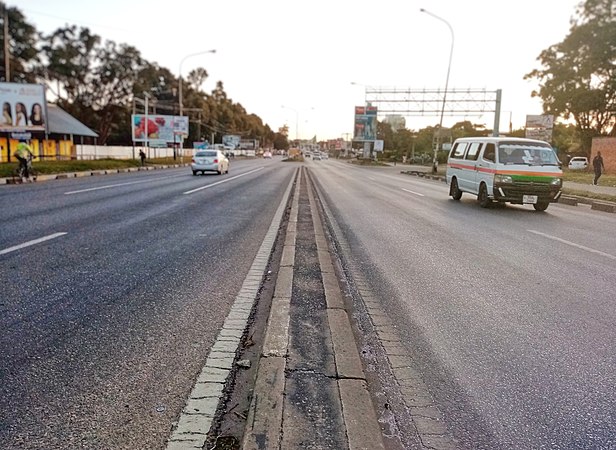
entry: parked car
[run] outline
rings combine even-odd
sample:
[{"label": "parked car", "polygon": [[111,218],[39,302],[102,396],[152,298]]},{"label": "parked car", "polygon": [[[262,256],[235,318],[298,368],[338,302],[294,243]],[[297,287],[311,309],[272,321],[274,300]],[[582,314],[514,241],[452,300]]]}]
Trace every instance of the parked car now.
[{"label": "parked car", "polygon": [[221,150],[209,150],[198,150],[192,159],[191,166],[193,175],[197,175],[198,171],[205,175],[205,172],[217,172],[218,174],[229,173],[229,161],[228,159]]},{"label": "parked car", "polygon": [[574,170],[586,169],[588,166],[588,158],[586,157],[574,157],[569,161],[568,168]]},{"label": "parked car", "polygon": [[263,158],[266,159],[271,159],[272,157],[272,153],[269,151],[265,151],[263,154]]}]

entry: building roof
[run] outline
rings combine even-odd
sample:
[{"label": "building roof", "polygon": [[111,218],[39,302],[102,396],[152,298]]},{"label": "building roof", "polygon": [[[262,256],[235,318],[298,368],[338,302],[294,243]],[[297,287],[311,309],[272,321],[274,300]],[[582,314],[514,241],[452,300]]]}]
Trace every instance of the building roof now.
[{"label": "building roof", "polygon": [[91,137],[98,137],[98,134],[79,121],[55,104],[47,103],[47,109],[48,125],[50,134],[58,134],[73,135]]}]

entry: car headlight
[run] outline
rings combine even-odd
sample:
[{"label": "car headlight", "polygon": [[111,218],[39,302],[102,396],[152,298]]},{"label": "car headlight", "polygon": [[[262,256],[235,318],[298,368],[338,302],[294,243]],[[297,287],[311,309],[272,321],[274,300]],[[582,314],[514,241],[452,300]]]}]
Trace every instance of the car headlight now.
[{"label": "car headlight", "polygon": [[513,183],[512,177],[508,175],[496,174],[494,177],[494,183],[497,184],[509,184]]},{"label": "car headlight", "polygon": [[562,185],[562,179],[560,178],[555,178],[551,180],[551,185],[560,186]]}]

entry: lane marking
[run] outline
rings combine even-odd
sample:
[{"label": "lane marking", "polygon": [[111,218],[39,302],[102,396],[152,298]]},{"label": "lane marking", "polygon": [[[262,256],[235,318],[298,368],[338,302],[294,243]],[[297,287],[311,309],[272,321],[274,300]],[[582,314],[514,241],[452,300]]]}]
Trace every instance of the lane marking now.
[{"label": "lane marking", "polygon": [[20,244],[16,246],[10,247],[0,251],[0,255],[6,254],[11,252],[25,248],[43,242],[68,234],[65,232],[59,232],[50,235],[33,240]]},{"label": "lane marking", "polygon": [[403,188],[401,189],[404,191],[415,195],[422,196],[422,197],[425,196],[425,195],[414,191]]},{"label": "lane marking", "polygon": [[532,230],[526,230],[529,232],[553,240],[560,242],[573,247],[593,253],[606,257],[613,260],[616,260],[616,256],[594,249],[569,241],[547,234],[538,231]]},{"label": "lane marking", "polygon": [[108,189],[116,187],[138,184],[160,180],[178,177],[183,176],[187,176],[184,174],[176,175],[164,177],[152,178],[145,180],[134,181],[101,186],[97,187],[84,189],[80,190],[65,192],[64,195],[69,195],[100,190],[104,189]]},{"label": "lane marking", "polygon": [[264,167],[260,167],[260,168],[255,169],[245,173],[229,178],[204,186],[191,190],[182,193],[185,195],[189,194],[213,187],[220,184],[245,176],[264,169]]}]

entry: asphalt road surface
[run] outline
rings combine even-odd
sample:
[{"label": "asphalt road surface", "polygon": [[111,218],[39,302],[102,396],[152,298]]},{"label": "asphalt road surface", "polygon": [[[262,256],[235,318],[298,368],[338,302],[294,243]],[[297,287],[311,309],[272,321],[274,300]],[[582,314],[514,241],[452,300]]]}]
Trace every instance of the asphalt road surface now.
[{"label": "asphalt road surface", "polygon": [[296,167],[274,160],[232,161],[229,175],[192,176],[189,168],[100,176],[0,187],[0,388],[0,449],[132,448],[163,448],[177,418],[269,226]]},{"label": "asphalt road surface", "polygon": [[[188,168],[94,177],[0,187],[0,449],[162,448],[251,264],[297,166],[274,160],[232,161],[230,174],[193,177]],[[616,448],[615,272],[616,264],[615,215],[583,208],[552,204],[544,214],[527,205],[482,209],[466,194],[459,203],[451,200],[443,183],[399,174],[399,168],[362,168],[331,159],[306,163],[339,227],[350,252],[343,257],[353,262],[394,324],[408,352],[408,364],[419,373],[443,412],[446,424],[460,448],[511,449]]]},{"label": "asphalt road surface", "polygon": [[532,206],[511,205],[483,210],[467,193],[459,203],[450,199],[445,183],[400,174],[399,168],[363,168],[332,160],[309,163],[350,251],[346,258],[352,260],[395,325],[408,353],[408,364],[423,376],[460,448],[509,449],[616,449],[616,276],[616,216],[584,208],[552,204],[545,213],[535,212]]}]

